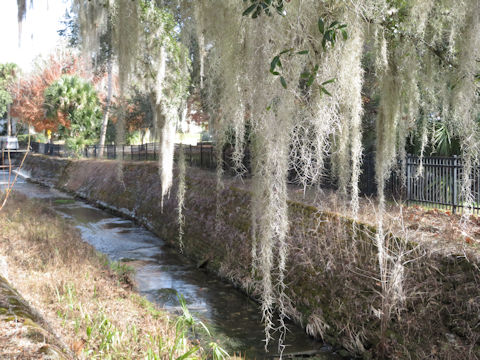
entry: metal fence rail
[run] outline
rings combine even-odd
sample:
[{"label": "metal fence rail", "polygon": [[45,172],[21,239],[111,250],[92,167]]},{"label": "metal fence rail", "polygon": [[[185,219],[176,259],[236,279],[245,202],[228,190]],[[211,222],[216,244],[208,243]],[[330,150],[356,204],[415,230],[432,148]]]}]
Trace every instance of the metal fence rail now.
[{"label": "metal fence rail", "polygon": [[[399,162],[398,168],[393,170],[386,189],[391,197],[404,200],[411,204],[418,204],[451,210],[452,212],[461,211],[466,204],[461,190],[464,175],[462,158],[458,157],[426,157],[422,159],[408,154],[405,167]],[[86,146],[83,152],[84,158],[120,159],[130,161],[151,161],[158,160],[161,150],[159,142],[140,145],[106,145],[101,148],[97,145]],[[217,169],[217,160],[214,143],[200,143],[196,146],[188,145],[183,146],[186,162],[191,166],[207,169]],[[359,186],[362,195],[375,195],[377,190],[375,179],[375,163],[373,154],[366,154],[363,159],[362,170]],[[33,152],[55,156],[66,156],[70,155],[63,145],[46,144],[33,142],[31,146]],[[480,214],[480,168],[475,168],[470,175],[471,183],[471,190],[474,198],[473,211]],[[223,151],[222,155],[224,170],[231,173],[235,172],[231,158],[232,148],[226,147]],[[244,164],[247,174],[251,172],[250,155],[247,149],[245,153]],[[335,188],[336,183],[332,176],[324,182],[323,186]],[[175,153],[177,156],[180,145],[176,145]],[[290,174],[289,179],[296,179],[295,174]],[[404,173],[399,169],[403,169]]]}]

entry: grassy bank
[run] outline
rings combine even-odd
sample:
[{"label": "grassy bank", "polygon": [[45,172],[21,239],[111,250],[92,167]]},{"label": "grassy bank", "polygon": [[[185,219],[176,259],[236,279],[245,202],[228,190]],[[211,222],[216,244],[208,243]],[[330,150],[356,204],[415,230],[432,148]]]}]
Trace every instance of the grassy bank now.
[{"label": "grassy bank", "polygon": [[[57,337],[59,343],[66,347],[67,356],[83,359],[183,359],[221,356],[214,344],[208,351],[204,351],[187,339],[194,321],[187,314],[179,318],[174,318],[158,310],[150,303],[134,292],[128,273],[129,269],[123,265],[109,263],[105,257],[99,254],[89,245],[83,242],[78,231],[46,205],[19,195],[14,195],[0,214],[0,254],[6,257],[9,281],[40,314],[46,320],[46,324]],[[0,326],[4,328],[0,334],[0,350],[13,340],[5,336],[7,331],[3,322]],[[42,353],[35,354],[34,350],[26,357],[18,347],[18,358],[42,358]]]}]

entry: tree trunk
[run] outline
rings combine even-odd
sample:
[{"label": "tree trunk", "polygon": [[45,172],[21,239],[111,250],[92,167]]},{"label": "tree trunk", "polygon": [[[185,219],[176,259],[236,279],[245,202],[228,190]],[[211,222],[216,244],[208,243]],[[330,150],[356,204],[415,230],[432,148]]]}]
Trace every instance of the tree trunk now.
[{"label": "tree trunk", "polygon": [[205,49],[205,39],[204,34],[200,32],[198,41],[199,45],[200,65],[200,89],[203,90],[204,86],[204,72],[206,52]]},{"label": "tree trunk", "polygon": [[101,158],[103,155],[103,151],[105,143],[106,133],[108,124],[109,116],[109,111],[110,109],[113,90],[112,88],[113,66],[112,59],[110,58],[107,66],[108,70],[107,89],[107,98],[105,110],[103,117],[100,135],[99,149],[99,153],[98,157]]},{"label": "tree trunk", "polygon": [[8,136],[12,136],[12,124],[10,110],[10,103],[7,107],[7,134]]}]

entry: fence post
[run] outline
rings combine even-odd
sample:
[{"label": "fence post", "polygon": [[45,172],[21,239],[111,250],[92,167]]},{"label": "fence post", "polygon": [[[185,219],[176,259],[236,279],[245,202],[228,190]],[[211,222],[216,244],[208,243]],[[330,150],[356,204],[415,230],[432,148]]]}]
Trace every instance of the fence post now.
[{"label": "fence post", "polygon": [[145,159],[147,162],[148,158],[148,144],[149,143],[145,144]]},{"label": "fence post", "polygon": [[406,173],[407,171],[406,178],[406,188],[407,186],[406,193],[407,196],[406,203],[408,207],[409,203],[411,195],[411,185],[410,187],[411,181],[411,168],[409,160],[410,160],[410,154],[407,154],[405,161],[406,161]]},{"label": "fence post", "polygon": [[192,166],[192,146],[190,143],[189,150],[190,148],[189,158],[190,166]]},{"label": "fence post", "polygon": [[203,168],[203,145],[201,141],[200,146],[200,168]]},{"label": "fence post", "polygon": [[457,178],[458,174],[457,165],[457,157],[455,154],[453,157],[453,168],[452,193],[452,212],[456,214],[457,200]]},{"label": "fence post", "polygon": [[97,145],[94,145],[94,157],[97,158]]}]

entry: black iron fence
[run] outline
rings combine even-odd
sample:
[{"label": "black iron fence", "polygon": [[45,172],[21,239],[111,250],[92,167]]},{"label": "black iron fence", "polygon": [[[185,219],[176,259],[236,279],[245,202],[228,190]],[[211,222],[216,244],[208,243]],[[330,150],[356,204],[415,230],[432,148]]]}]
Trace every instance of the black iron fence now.
[{"label": "black iron fence", "polygon": [[[439,208],[448,209],[454,212],[461,210],[465,205],[465,200],[461,190],[464,175],[462,158],[458,157],[426,157],[422,159],[409,155],[406,160],[406,167],[399,164],[397,169],[393,170],[387,185],[387,191],[393,198],[406,200],[410,204],[430,205]],[[159,142],[140,145],[108,145],[101,147],[97,145],[86,146],[83,152],[85,158],[117,159],[133,161],[149,161],[158,160],[161,150]],[[208,142],[195,145],[183,145],[186,163],[191,166],[209,169],[216,169],[217,163],[214,144]],[[373,154],[366,154],[363,159],[362,170],[359,187],[362,195],[375,195],[377,190],[375,179],[375,163]],[[33,152],[61,157],[70,155],[63,145],[46,144],[33,142],[31,146]],[[476,213],[480,213],[480,168],[475,168],[470,175],[471,183],[471,191],[474,198],[473,209]],[[231,160],[232,148],[226,147],[222,154],[224,170],[233,172],[233,164]],[[250,156],[247,150],[244,160],[244,165],[248,175],[250,171]],[[335,181],[330,177],[324,183],[329,187],[335,187]],[[288,178],[295,179],[295,173]],[[176,145],[176,155],[180,145]]]},{"label": "black iron fence", "polygon": [[[161,149],[159,143],[148,143],[141,145],[106,145],[101,147],[98,145],[85,146],[81,155],[86,158],[117,159],[132,161],[151,161],[158,160]],[[189,165],[209,169],[216,169],[216,157],[213,143],[200,143],[196,146],[190,145],[183,145],[186,160]],[[69,150],[63,145],[45,143],[31,142],[31,150],[36,153],[60,157],[68,157],[73,155],[73,152]],[[175,153],[178,154],[178,148],[181,146],[177,144]],[[226,163],[229,155],[225,154]]]},{"label": "black iron fence", "polygon": [[33,152],[48,155],[62,157],[68,156],[67,152],[64,145],[60,145],[48,143],[31,142],[30,146],[32,151]]},{"label": "black iron fence", "polygon": [[[452,157],[426,157],[422,159],[417,157],[409,156],[406,164],[405,199],[410,203],[429,205],[433,207],[447,209],[454,212],[463,210],[467,203],[465,196],[462,192],[464,179],[466,175],[462,158],[456,156]],[[470,191],[473,198],[473,203],[470,202],[475,213],[480,213],[480,167],[474,167],[469,175]],[[422,167],[424,171],[419,171]]]},{"label": "black iron fence", "polygon": [[[82,155],[87,158],[120,159],[134,161],[149,161],[158,160],[161,149],[159,143],[148,143],[141,145],[108,145],[101,147],[97,145],[90,146],[86,146]],[[186,162],[191,166],[199,167],[209,169],[216,169],[216,159],[214,147],[211,143],[200,143],[196,146],[190,145],[183,145]],[[177,143],[175,154],[178,154],[179,145]]]}]

